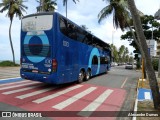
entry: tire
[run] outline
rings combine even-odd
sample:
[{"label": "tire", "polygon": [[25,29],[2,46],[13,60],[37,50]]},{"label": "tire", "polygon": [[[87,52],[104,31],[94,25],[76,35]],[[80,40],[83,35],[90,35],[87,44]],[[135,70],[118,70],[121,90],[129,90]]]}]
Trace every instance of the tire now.
[{"label": "tire", "polygon": [[86,77],[86,81],[88,81],[91,77],[91,71],[89,70],[87,70]]},{"label": "tire", "polygon": [[106,74],[108,74],[108,66],[106,69]]},{"label": "tire", "polygon": [[82,71],[80,71],[78,78],[78,83],[82,83],[83,82],[85,77],[85,73]]}]

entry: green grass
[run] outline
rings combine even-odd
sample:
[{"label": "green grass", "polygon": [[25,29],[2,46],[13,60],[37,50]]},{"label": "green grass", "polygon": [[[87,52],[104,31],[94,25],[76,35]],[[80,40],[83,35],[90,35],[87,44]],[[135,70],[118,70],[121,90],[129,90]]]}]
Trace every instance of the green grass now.
[{"label": "green grass", "polygon": [[19,64],[15,64],[11,61],[4,61],[0,62],[0,67],[10,67],[19,66]]}]

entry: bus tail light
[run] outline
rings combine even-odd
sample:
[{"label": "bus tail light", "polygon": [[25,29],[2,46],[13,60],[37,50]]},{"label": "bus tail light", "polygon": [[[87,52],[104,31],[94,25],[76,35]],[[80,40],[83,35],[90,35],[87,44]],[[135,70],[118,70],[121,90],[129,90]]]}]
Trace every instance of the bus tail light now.
[{"label": "bus tail light", "polygon": [[57,65],[58,67],[57,61],[58,60],[54,59],[52,61],[52,69],[53,67],[52,71],[55,72],[57,71]]}]

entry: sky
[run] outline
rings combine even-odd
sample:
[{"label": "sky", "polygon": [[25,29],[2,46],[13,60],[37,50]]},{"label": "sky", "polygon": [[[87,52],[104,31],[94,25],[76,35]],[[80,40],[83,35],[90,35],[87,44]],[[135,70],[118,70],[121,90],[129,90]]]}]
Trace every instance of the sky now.
[{"label": "sky", "polygon": [[[105,19],[100,23],[98,23],[98,15],[101,9],[108,5],[107,0],[80,0],[75,4],[72,0],[68,0],[68,15],[67,17],[72,21],[79,25],[86,25],[89,30],[96,36],[107,43],[111,44],[113,42],[114,45],[118,48],[122,45],[123,45],[129,48],[129,53],[133,52],[134,48],[130,46],[129,47],[129,42],[126,40],[121,40],[120,36],[126,32],[123,32],[119,29],[115,29],[113,26],[113,16],[108,17]],[[0,60],[12,60],[12,54],[9,41],[9,29],[10,21],[8,17],[6,17],[6,12],[2,13],[0,13]],[[135,0],[135,1],[137,8],[145,14],[149,15],[153,15],[157,12],[160,7],[160,0]],[[14,16],[12,27],[12,38],[15,54],[15,59],[18,60],[20,59],[20,35],[21,21],[17,18]],[[40,4],[35,1],[37,0],[28,0],[28,2],[24,2],[24,5],[28,6],[27,13],[24,12],[23,14],[26,15],[34,13],[36,13],[36,7]],[[57,12],[58,12],[65,16],[66,13],[65,8],[63,5],[63,0],[57,0]],[[0,3],[2,3],[2,0],[0,0]]]}]

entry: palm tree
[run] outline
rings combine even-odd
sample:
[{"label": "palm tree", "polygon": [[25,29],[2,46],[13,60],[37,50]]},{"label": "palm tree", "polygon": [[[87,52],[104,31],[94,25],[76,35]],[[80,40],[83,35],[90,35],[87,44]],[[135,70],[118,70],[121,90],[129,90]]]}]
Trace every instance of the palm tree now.
[{"label": "palm tree", "polygon": [[56,0],[52,1],[53,0],[35,0],[40,3],[40,6],[37,7],[37,12],[39,12],[43,11],[41,12],[46,11],[44,12],[54,11],[55,9],[56,4],[57,6]]},{"label": "palm tree", "polygon": [[11,33],[11,29],[12,23],[14,16],[15,15],[19,17],[20,20],[23,15],[23,14],[21,13],[26,11],[24,10],[28,8],[24,5],[23,4],[24,1],[22,0],[2,0],[2,3],[0,3],[0,8],[2,8],[0,11],[1,12],[8,11],[7,14],[7,15],[10,19],[9,35],[9,38],[12,52],[13,58],[13,62],[15,65],[15,58],[13,46],[12,42]]},{"label": "palm tree", "polygon": [[154,108],[156,109],[160,108],[160,96],[159,89],[157,81],[153,67],[151,63],[151,61],[150,57],[148,53],[148,48],[144,34],[140,18],[138,13],[137,10],[134,0],[128,0],[128,4],[132,17],[136,32],[137,35],[140,41],[139,40],[140,44],[140,45],[143,51],[145,59],[145,64],[147,65],[146,69],[148,74],[150,87],[152,92],[153,100],[154,104]]},{"label": "palm tree", "polygon": [[[66,18],[67,16],[67,6],[68,8],[67,4],[68,0],[63,0],[63,5],[66,6]],[[73,1],[76,5],[76,1],[80,2],[78,1],[80,0],[73,0]]]},{"label": "palm tree", "polygon": [[[131,32],[135,41],[141,52],[143,54],[141,49],[139,45],[139,41],[136,37],[133,30],[132,30],[131,26],[132,22],[130,14],[127,3],[127,0],[105,0],[109,2],[109,5],[103,8],[98,15],[99,21],[98,21],[99,23],[108,16],[110,16],[113,12],[113,23],[114,27],[119,28],[121,28],[122,31],[124,31],[124,29],[129,28],[129,29]],[[137,9],[138,13],[142,16],[143,14],[142,12]]]},{"label": "palm tree", "polygon": [[118,28],[122,28],[121,29],[123,32],[124,28],[128,27],[127,23],[128,24],[126,19],[130,18],[129,17],[129,12],[127,11],[126,2],[125,0],[107,0],[109,3],[109,5],[103,8],[98,15],[99,21],[97,22],[100,22],[108,16],[112,14],[113,12],[113,23],[114,27]]}]

